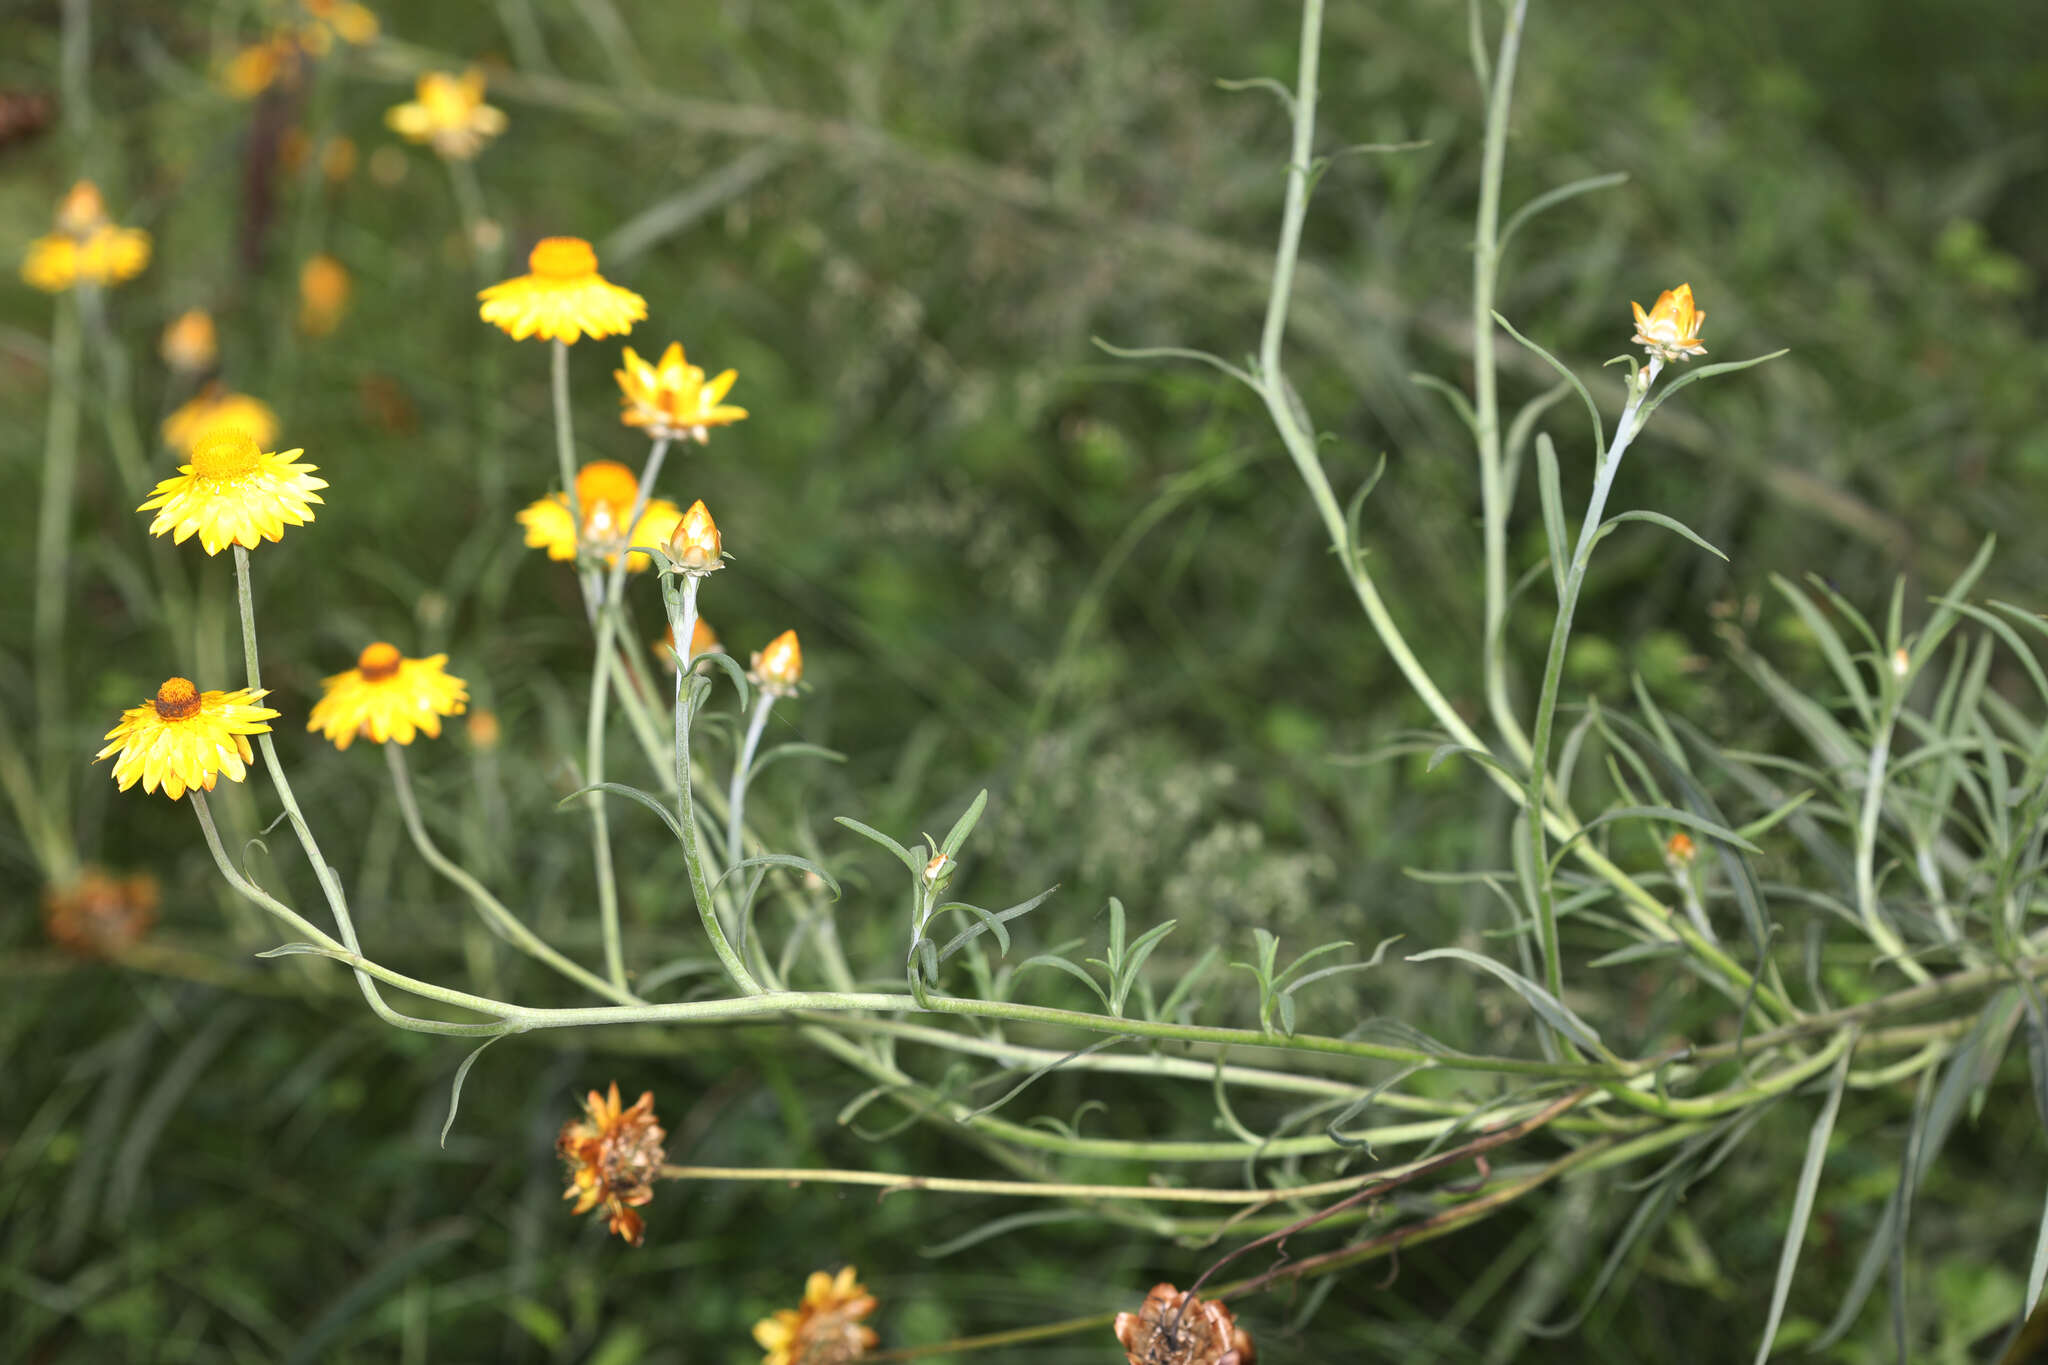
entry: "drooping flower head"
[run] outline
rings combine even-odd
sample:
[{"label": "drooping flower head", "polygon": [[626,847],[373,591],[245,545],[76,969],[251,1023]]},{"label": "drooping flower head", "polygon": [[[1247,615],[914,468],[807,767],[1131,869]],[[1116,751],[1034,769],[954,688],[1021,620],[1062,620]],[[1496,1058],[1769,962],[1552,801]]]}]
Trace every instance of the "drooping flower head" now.
[{"label": "drooping flower head", "polygon": [[211,316],[205,309],[193,308],[182,314],[165,327],[160,344],[160,354],[169,368],[184,374],[197,374],[212,368],[218,354],[216,328]]},{"label": "drooping flower head", "polygon": [[352,280],[346,267],[335,257],[326,253],[317,253],[308,259],[301,269],[299,281],[301,303],[298,324],[301,331],[310,336],[327,336],[336,329],[347,306],[352,287]]},{"label": "drooping flower head", "polygon": [[721,403],[737,378],[736,370],[728,369],[707,383],[703,369],[687,363],[681,343],[671,342],[657,363],[650,364],[629,347],[623,350],[623,369],[614,372],[622,394],[622,423],[644,429],[651,438],[706,442],[710,427],[741,421],[749,415],[745,409]]},{"label": "drooping flower head", "polygon": [[242,781],[254,754],[246,736],[269,732],[278,712],[257,704],[267,693],[261,690],[210,691],[202,693],[187,679],[173,676],[164,683],[153,698],[123,712],[120,722],[106,734],[107,744],[95,757],[96,762],[118,753],[112,772],[120,790],[127,790],[140,780],[146,793],[160,788],[174,801],[190,790],[213,790],[217,777],[223,773],[232,781]]},{"label": "drooping flower head", "polygon": [[[691,636],[689,658],[698,662],[704,654],[723,651],[722,643],[713,628],[700,616],[694,621]],[[674,629],[672,625],[664,631],[662,638],[653,641],[653,649],[664,668],[672,672],[677,667]],[[696,666],[701,671],[707,666],[699,661]]]},{"label": "drooping flower head", "polygon": [[801,1304],[795,1309],[782,1309],[753,1325],[754,1340],[766,1351],[762,1365],[839,1365],[859,1359],[879,1342],[876,1332],[860,1322],[877,1307],[875,1298],[857,1281],[855,1267],[847,1266],[834,1275],[815,1270],[808,1278]]},{"label": "drooping flower head", "polygon": [[778,636],[764,649],[752,654],[748,675],[750,682],[773,697],[790,697],[795,696],[803,673],[802,654],[796,632],[792,628]]},{"label": "drooping flower head", "polygon": [[32,242],[21,266],[22,279],[36,289],[55,294],[81,285],[108,286],[119,284],[140,274],[150,260],[150,235],[139,229],[118,227],[108,218],[102,196],[93,182],[80,180],[61,201],[55,215],[56,231]]},{"label": "drooping flower head", "polygon": [[580,1215],[602,1206],[610,1230],[637,1247],[644,1237],[643,1219],[633,1210],[652,1201],[652,1185],[666,1156],[662,1144],[665,1134],[654,1113],[652,1091],[645,1092],[632,1107],[622,1109],[617,1084],[613,1081],[607,1094],[589,1091],[584,1104],[586,1117],[566,1122],[557,1140],[557,1151],[570,1168],[570,1184],[563,1198],[577,1200],[573,1213]]},{"label": "drooping flower head", "polygon": [[161,893],[156,878],[145,872],[119,877],[100,867],[87,867],[71,884],[45,888],[42,905],[45,934],[57,946],[80,956],[95,957],[114,955],[138,942],[155,923]]},{"label": "drooping flower head", "polygon": [[670,571],[701,577],[723,568],[722,535],[702,499],[694,502],[673,528],[666,545]]},{"label": "drooping flower head", "polygon": [[215,427],[226,426],[236,427],[248,433],[259,446],[267,447],[274,443],[279,431],[279,419],[269,405],[254,397],[226,390],[217,382],[207,384],[199,393],[171,413],[161,426],[164,443],[173,450],[189,458],[201,438]]},{"label": "drooping flower head", "polygon": [[[602,555],[609,566],[629,546],[651,546],[666,543],[683,513],[668,499],[650,497],[637,523],[628,530],[625,525],[637,496],[639,482],[631,470],[621,463],[605,460],[588,463],[577,474],[575,485],[577,506],[582,518],[581,542],[588,552]],[[574,560],[580,542],[565,493],[554,493],[525,507],[516,516],[525,529],[525,545],[545,549],[552,560]],[[628,557],[628,570],[642,572],[650,565],[648,552],[636,549]]]},{"label": "drooping flower head", "polygon": [[1113,1325],[1114,1335],[1126,1350],[1129,1365],[1254,1365],[1257,1355],[1249,1335],[1236,1325],[1229,1309],[1220,1303],[1206,1302],[1167,1283],[1159,1283],[1149,1293],[1138,1313],[1119,1312]]},{"label": "drooping flower head", "polygon": [[1676,290],[1664,290],[1647,314],[1640,304],[1631,302],[1637,330],[1631,341],[1645,347],[1650,355],[1665,362],[1675,362],[1706,353],[1705,347],[1697,339],[1706,314],[1696,309],[1690,284],[1682,284]]},{"label": "drooping flower head", "polygon": [[279,541],[286,526],[300,526],[314,519],[310,504],[323,501],[314,490],[329,485],[311,473],[317,466],[291,463],[303,450],[267,454],[248,432],[235,426],[216,426],[198,440],[180,474],[160,482],[138,511],[159,510],[149,529],[151,534],[171,534],[178,545],[197,533],[206,553],[215,555],[232,543],[253,550],[262,540]]},{"label": "drooping flower head", "polygon": [[572,237],[550,237],[538,242],[529,255],[530,272],[479,291],[481,319],[496,325],[517,340],[532,336],[571,344],[586,334],[594,338],[624,333],[647,315],[643,297],[607,282],[597,272],[598,260],[588,241]]},{"label": "drooping flower head", "polygon": [[323,695],[310,712],[307,730],[320,732],[339,749],[345,750],[359,735],[378,743],[411,744],[417,731],[438,738],[442,717],[462,714],[469,699],[464,681],[445,672],[446,653],[419,659],[403,657],[394,645],[379,641],[362,650],[356,667],[323,680]]},{"label": "drooping flower head", "polygon": [[415,100],[394,106],[386,112],[386,124],[411,142],[431,145],[436,153],[447,160],[467,160],[475,157],[485,143],[503,131],[507,121],[503,111],[484,103],[485,77],[481,68],[472,67],[459,75],[435,71],[425,72],[417,78]]}]

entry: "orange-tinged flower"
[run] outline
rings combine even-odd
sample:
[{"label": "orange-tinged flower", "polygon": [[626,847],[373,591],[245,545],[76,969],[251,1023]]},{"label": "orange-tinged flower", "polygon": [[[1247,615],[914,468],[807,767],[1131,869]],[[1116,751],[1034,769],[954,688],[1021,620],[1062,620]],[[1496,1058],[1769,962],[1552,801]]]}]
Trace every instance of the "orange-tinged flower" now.
[{"label": "orange-tinged flower", "polygon": [[1697,852],[1695,841],[1685,832],[1674,832],[1667,841],[1664,850],[1667,859],[1673,863],[1682,866],[1689,865],[1694,861]]},{"label": "orange-tinged flower", "polygon": [[797,634],[792,628],[778,636],[764,649],[753,654],[750,661],[749,680],[764,692],[777,697],[795,696],[803,673],[803,661]]},{"label": "orange-tinged flower", "polygon": [[45,888],[42,905],[45,933],[54,944],[70,952],[89,957],[114,955],[138,942],[154,924],[161,893],[155,877],[143,872],[120,878],[102,868],[88,867],[69,886]]},{"label": "orange-tinged flower", "polygon": [[237,99],[253,99],[281,80],[296,80],[301,66],[301,49],[288,33],[277,32],[256,43],[241,48],[222,69],[220,80],[224,89]]},{"label": "orange-tinged flower", "polygon": [[345,750],[359,735],[380,743],[411,744],[417,731],[438,738],[442,717],[463,714],[468,698],[464,681],[445,672],[446,653],[419,659],[403,657],[394,645],[379,641],[362,650],[356,667],[323,680],[323,696],[310,712],[307,730],[320,732],[339,749]]},{"label": "orange-tinged flower", "polygon": [[299,280],[301,303],[299,318],[299,329],[310,336],[326,336],[335,330],[346,308],[352,286],[350,274],[338,259],[328,253],[319,253],[309,258],[301,270]]},{"label": "orange-tinged flower", "polygon": [[151,257],[150,235],[139,229],[119,227],[108,219],[103,198],[93,182],[81,180],[65,196],[54,215],[56,231],[32,242],[21,264],[21,277],[34,288],[55,294],[81,285],[110,286],[122,283],[141,273]]},{"label": "orange-tinged flower", "polygon": [[696,576],[706,575],[723,567],[721,534],[702,499],[694,502],[673,528],[667,543],[667,551],[672,567]]},{"label": "orange-tinged flower", "polygon": [[1632,303],[1637,330],[1631,341],[1645,347],[1650,355],[1666,362],[1674,362],[1707,352],[1697,338],[1706,315],[1695,307],[1692,291],[1689,284],[1682,284],[1676,290],[1664,290],[1647,314],[1639,303]]},{"label": "orange-tinged flower", "polygon": [[[714,652],[723,652],[722,643],[712,627],[700,616],[694,621],[691,636],[689,658],[695,662],[703,655]],[[675,635],[672,624],[657,641],[653,641],[653,649],[663,666],[672,671],[676,665]],[[700,671],[706,666],[699,662]]]},{"label": "orange-tinged flower", "polygon": [[459,75],[442,72],[425,72],[417,79],[415,100],[394,106],[386,112],[386,124],[411,142],[429,144],[442,157],[453,160],[472,159],[486,142],[503,131],[507,121],[503,111],[484,103],[485,77],[481,68],[472,67]]},{"label": "orange-tinged flower", "polygon": [[[608,565],[629,547],[666,544],[683,515],[673,502],[651,496],[637,523],[627,533],[624,526],[637,496],[638,481],[629,468],[613,460],[587,463],[576,477],[576,499],[582,519],[581,544],[591,553],[603,555]],[[526,545],[545,549],[552,560],[574,560],[580,541],[564,493],[556,493],[530,504],[516,515],[525,530]],[[628,554],[628,568],[634,572],[644,571],[650,563],[648,551],[637,549]]]},{"label": "orange-tinged flower", "polygon": [[244,430],[262,447],[275,443],[279,430],[279,422],[274,410],[260,400],[250,396],[225,390],[217,382],[208,384],[195,396],[170,414],[162,425],[163,440],[172,450],[189,457],[200,438],[216,427],[233,426]]},{"label": "orange-tinged flower", "polygon": [[323,502],[315,490],[329,485],[311,474],[315,466],[291,462],[302,450],[268,454],[242,427],[216,426],[199,439],[178,475],[160,482],[138,511],[159,510],[149,529],[152,535],[171,534],[178,545],[197,532],[205,552],[212,555],[234,543],[253,550],[262,540],[279,541],[286,526],[300,526],[314,519],[310,504]]},{"label": "orange-tinged flower", "polygon": [[860,1322],[877,1307],[875,1298],[857,1281],[855,1267],[847,1266],[834,1275],[818,1270],[809,1275],[799,1308],[778,1310],[753,1326],[754,1339],[766,1352],[762,1365],[838,1365],[859,1359],[879,1342],[876,1332]]},{"label": "orange-tinged flower", "polygon": [[705,443],[711,426],[729,424],[747,418],[747,410],[721,402],[736,380],[736,370],[728,369],[707,383],[703,369],[687,363],[681,343],[671,342],[657,363],[649,364],[628,347],[623,350],[624,368],[614,372],[622,393],[623,423],[644,429],[650,437],[675,440],[690,439]]},{"label": "orange-tinged flower", "polygon": [[615,1080],[606,1095],[592,1090],[585,1099],[585,1118],[566,1122],[557,1140],[557,1151],[570,1167],[570,1184],[563,1198],[577,1200],[573,1212],[579,1215],[603,1207],[609,1229],[636,1247],[644,1240],[643,1219],[633,1210],[653,1200],[652,1181],[657,1177],[665,1155],[662,1145],[665,1134],[653,1111],[653,1092],[644,1092],[633,1106],[623,1109]]},{"label": "orange-tinged flower", "polygon": [[269,732],[277,711],[256,704],[267,694],[262,690],[209,691],[202,693],[186,678],[170,677],[151,699],[124,711],[120,722],[104,737],[110,742],[96,755],[95,762],[117,754],[112,774],[123,792],[140,780],[146,793],[161,788],[174,801],[190,790],[212,791],[218,776],[224,773],[231,781],[242,781],[254,754],[246,736]]},{"label": "orange-tinged flower", "polygon": [[475,749],[487,751],[497,748],[502,739],[502,726],[496,713],[486,708],[479,708],[470,714],[467,727],[469,741]]},{"label": "orange-tinged flower", "polygon": [[317,46],[323,53],[335,37],[350,45],[361,45],[372,41],[379,33],[379,22],[374,12],[353,0],[300,0],[301,7],[313,20],[302,33],[302,39],[310,52]]},{"label": "orange-tinged flower", "polygon": [[1229,1308],[1178,1291],[1170,1283],[1160,1283],[1151,1290],[1138,1313],[1118,1313],[1113,1328],[1117,1341],[1125,1347],[1129,1365],[1254,1365],[1257,1355],[1249,1335],[1236,1325]]},{"label": "orange-tinged flower", "polygon": [[160,344],[160,354],[167,365],[174,370],[189,374],[205,371],[215,363],[218,353],[216,328],[210,314],[205,309],[193,308],[182,314],[165,327]]},{"label": "orange-tinged flower", "polygon": [[550,237],[538,242],[529,255],[530,272],[479,291],[480,316],[518,340],[532,336],[572,344],[584,334],[594,338],[629,332],[632,324],[647,317],[644,298],[608,282],[597,273],[598,260],[588,241],[571,237]]}]

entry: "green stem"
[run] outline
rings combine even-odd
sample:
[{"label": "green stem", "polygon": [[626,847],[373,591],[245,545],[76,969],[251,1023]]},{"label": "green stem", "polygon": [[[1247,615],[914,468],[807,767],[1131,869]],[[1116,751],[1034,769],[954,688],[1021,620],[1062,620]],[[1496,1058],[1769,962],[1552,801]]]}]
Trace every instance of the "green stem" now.
[{"label": "green stem", "polygon": [[551,342],[551,380],[555,433],[559,472],[576,541],[575,564],[588,618],[595,622],[599,604],[597,571],[583,561],[583,515],[576,484],[577,468],[570,401],[567,343],[558,339]]},{"label": "green stem", "polygon": [[[81,403],[81,343],[76,301],[68,294],[56,299],[51,342],[50,400],[37,528],[33,626],[39,778],[41,800],[52,812],[68,810],[73,761],[68,741],[64,659],[66,618],[70,583],[70,540],[74,514]],[[42,821],[50,837],[37,841],[43,875],[54,885],[68,885],[77,875],[77,858],[63,820]]]},{"label": "green stem", "polygon": [[1383,1178],[1379,1171],[1316,1184],[1282,1189],[1230,1189],[988,1180],[908,1175],[845,1169],[664,1166],[660,1169],[661,1178],[677,1180],[752,1181],[793,1184],[813,1183],[877,1187],[888,1193],[923,1191],[1014,1197],[1197,1203],[1261,1206],[1292,1199],[1322,1197],[1355,1189],[1361,1184]]},{"label": "green stem", "polygon": [[638,997],[582,967],[553,948],[499,901],[479,880],[441,851],[425,828],[410,779],[404,746],[394,743],[383,744],[404,823],[419,853],[437,872],[461,889],[470,899],[480,916],[498,933],[526,953],[596,993],[622,1004],[644,1003]]},{"label": "green stem", "polygon": [[744,809],[754,758],[770,712],[776,699],[775,695],[764,688],[760,690],[732,772],[729,786],[726,858],[728,864],[736,864],[744,858]]}]

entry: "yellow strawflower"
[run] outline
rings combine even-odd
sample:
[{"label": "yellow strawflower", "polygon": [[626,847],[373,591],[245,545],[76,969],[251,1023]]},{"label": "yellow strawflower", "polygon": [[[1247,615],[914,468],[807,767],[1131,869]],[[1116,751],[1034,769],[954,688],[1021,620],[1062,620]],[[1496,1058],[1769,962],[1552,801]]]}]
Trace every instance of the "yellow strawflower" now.
[{"label": "yellow strawflower", "polygon": [[32,241],[22,263],[21,276],[33,288],[55,294],[81,285],[112,286],[139,276],[151,257],[150,235],[139,229],[118,227],[108,219],[102,197],[93,182],[81,180],[67,194],[55,214],[56,231]]},{"label": "yellow strawflower", "polygon": [[270,446],[275,440],[279,430],[278,417],[268,405],[251,396],[224,390],[217,382],[208,384],[190,400],[172,412],[161,425],[164,443],[174,451],[189,457],[201,437],[217,426],[235,426],[245,431],[261,446]]},{"label": "yellow strawflower", "polygon": [[328,486],[324,480],[310,476],[315,466],[290,462],[304,451],[296,449],[281,454],[264,452],[251,434],[238,427],[216,427],[199,440],[179,475],[162,481],[138,511],[161,509],[149,528],[151,534],[170,534],[179,545],[196,533],[209,556],[234,543],[253,550],[261,540],[279,541],[285,527],[302,525],[314,518],[309,504],[323,501],[314,490]]},{"label": "yellow strawflower", "polygon": [[614,372],[622,393],[623,423],[644,429],[651,438],[707,440],[710,426],[729,424],[747,418],[746,409],[721,404],[736,379],[736,370],[728,369],[707,383],[703,369],[687,363],[681,343],[671,342],[656,364],[647,363],[631,347],[624,348],[623,369]]},{"label": "yellow strawflower", "polygon": [[855,1267],[847,1266],[834,1275],[815,1270],[808,1278],[801,1304],[795,1309],[782,1309],[756,1323],[752,1331],[757,1343],[766,1351],[762,1365],[835,1365],[859,1359],[878,1343],[878,1335],[859,1321],[874,1310],[878,1301],[857,1281]]},{"label": "yellow strawflower", "polygon": [[431,145],[437,154],[448,160],[473,159],[486,142],[503,131],[507,121],[503,111],[484,103],[485,77],[480,68],[472,67],[459,75],[442,72],[425,72],[417,79],[415,100],[391,107],[386,114],[387,125],[411,142]]},{"label": "yellow strawflower", "polygon": [[[576,476],[576,497],[583,524],[580,542],[593,554],[602,554],[609,565],[629,546],[664,545],[683,516],[670,500],[651,496],[638,522],[628,532],[624,526],[637,496],[638,482],[630,469],[614,460],[587,463]],[[551,559],[568,561],[576,557],[579,540],[565,493],[554,493],[525,507],[516,517],[525,528],[525,545],[545,549]],[[648,552],[636,550],[628,558],[628,568],[641,573],[649,566]]]},{"label": "yellow strawflower", "polygon": [[361,652],[356,667],[323,680],[323,696],[310,713],[307,730],[320,732],[339,749],[344,750],[360,735],[378,743],[411,744],[417,731],[438,738],[442,717],[463,714],[468,700],[465,682],[445,672],[446,653],[420,659],[406,658],[390,643],[375,642]]},{"label": "yellow strawflower", "polygon": [[1639,303],[1631,303],[1637,330],[1631,341],[1645,347],[1650,355],[1667,362],[1681,361],[1707,352],[1697,339],[1706,314],[1696,309],[1690,284],[1681,284],[1677,289],[1663,291],[1647,314]]},{"label": "yellow strawflower", "polygon": [[232,781],[242,781],[254,754],[246,736],[269,732],[277,711],[256,704],[267,694],[262,690],[209,691],[201,694],[188,679],[173,676],[164,683],[153,698],[123,712],[120,722],[105,735],[109,743],[96,755],[96,762],[118,753],[112,774],[123,792],[140,780],[146,793],[161,789],[174,801],[190,790],[213,790],[217,777],[224,773]]},{"label": "yellow strawflower", "polygon": [[538,242],[529,255],[530,272],[479,291],[481,317],[519,340],[532,336],[571,344],[586,334],[594,338],[629,332],[631,325],[647,316],[643,297],[605,281],[597,272],[597,257],[588,242],[576,237],[550,237]]},{"label": "yellow strawflower", "polygon": [[213,320],[207,310],[195,308],[182,314],[165,327],[160,344],[160,354],[167,365],[174,370],[190,374],[206,371],[215,363],[218,354],[216,328]]},{"label": "yellow strawflower", "polygon": [[803,659],[796,632],[791,628],[772,640],[766,648],[751,655],[748,677],[750,681],[764,692],[777,697],[795,696],[803,674]]}]

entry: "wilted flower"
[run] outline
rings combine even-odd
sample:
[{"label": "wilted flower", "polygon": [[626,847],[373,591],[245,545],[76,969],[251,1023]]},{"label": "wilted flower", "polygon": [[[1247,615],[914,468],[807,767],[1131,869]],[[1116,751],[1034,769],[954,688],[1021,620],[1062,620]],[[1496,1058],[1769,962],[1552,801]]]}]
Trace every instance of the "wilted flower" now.
[{"label": "wilted flower", "polygon": [[45,933],[55,945],[83,956],[102,956],[117,953],[138,942],[155,922],[160,896],[157,880],[146,872],[118,878],[104,869],[88,867],[69,886],[45,888],[42,905]]},{"label": "wilted flower", "polygon": [[319,253],[308,259],[301,270],[299,280],[301,302],[298,323],[301,331],[312,336],[326,336],[335,330],[346,308],[352,285],[350,274],[338,259],[328,253]]},{"label": "wilted flower", "polygon": [[[637,523],[628,532],[625,526],[638,494],[638,480],[631,470],[616,461],[600,460],[584,465],[575,478],[576,501],[582,520],[580,542],[610,563],[629,546],[666,544],[683,514],[667,499],[650,497]],[[521,509],[516,518],[525,529],[525,545],[545,549],[551,559],[574,560],[579,544],[578,529],[571,518],[567,494],[556,492]],[[635,550],[628,557],[628,569],[641,572],[649,565],[648,552]]]},{"label": "wilted flower", "polygon": [[729,424],[747,418],[747,410],[721,402],[736,380],[736,371],[729,368],[707,383],[703,369],[687,363],[681,343],[671,342],[657,363],[649,364],[628,347],[623,350],[623,369],[614,372],[622,394],[622,423],[644,429],[651,438],[707,440],[710,426]]},{"label": "wilted flower", "polygon": [[182,314],[165,327],[160,344],[160,354],[170,369],[189,374],[200,373],[212,367],[218,355],[216,329],[210,314],[204,309],[194,308]]},{"label": "wilted flower", "polygon": [[466,707],[467,693],[464,681],[445,672],[446,653],[419,659],[405,658],[393,645],[379,641],[362,650],[356,668],[323,679],[323,696],[310,713],[307,730],[321,732],[339,749],[345,750],[359,735],[378,743],[411,744],[416,731],[438,738],[442,717],[462,714]]},{"label": "wilted flower", "polygon": [[21,277],[34,288],[56,294],[80,285],[111,286],[140,275],[150,259],[150,235],[139,229],[118,227],[108,219],[101,194],[91,181],[81,180],[66,194],[55,215],[56,231],[32,242],[21,266]]},{"label": "wilted flower", "polygon": [[1690,284],[1682,284],[1675,290],[1666,290],[1661,293],[1652,309],[1646,313],[1639,303],[1632,303],[1637,330],[1631,341],[1645,347],[1650,355],[1666,362],[1674,362],[1707,352],[1697,339],[1706,314],[1696,310]]},{"label": "wilted flower", "polygon": [[566,1122],[557,1140],[557,1151],[570,1167],[570,1185],[563,1197],[577,1200],[573,1212],[580,1215],[602,1205],[609,1229],[636,1247],[643,1240],[644,1222],[634,1210],[653,1199],[652,1184],[665,1157],[662,1145],[665,1134],[653,1112],[653,1092],[645,1092],[632,1107],[623,1110],[615,1081],[606,1095],[591,1090],[585,1100],[586,1118]]},{"label": "wilted flower", "polygon": [[179,545],[197,532],[203,548],[210,556],[234,543],[253,550],[261,540],[279,541],[286,526],[300,526],[314,519],[310,505],[323,501],[314,490],[328,486],[326,481],[312,476],[315,465],[291,463],[303,450],[267,454],[248,432],[235,426],[216,426],[198,441],[179,475],[160,482],[138,511],[161,509],[149,528],[151,535],[171,534]]},{"label": "wilted flower", "polygon": [[112,774],[124,792],[140,780],[146,793],[161,787],[175,801],[189,789],[211,791],[222,772],[232,781],[242,781],[254,754],[246,736],[269,732],[277,711],[256,704],[267,694],[262,690],[209,691],[201,694],[190,680],[173,676],[164,683],[153,698],[123,712],[120,722],[104,737],[110,742],[96,755],[95,762],[117,754]]},{"label": "wilted flower", "polygon": [[216,427],[231,426],[246,431],[259,446],[270,446],[279,433],[279,420],[269,405],[251,396],[225,390],[217,382],[207,384],[199,393],[171,413],[162,424],[162,435],[166,445],[189,458],[200,439]]},{"label": "wilted flower", "polygon": [[438,155],[451,160],[471,160],[486,142],[503,131],[507,121],[502,111],[483,102],[486,78],[480,68],[471,67],[459,76],[442,72],[425,72],[417,78],[415,100],[392,107],[386,114],[386,124],[411,142],[430,144]]},{"label": "wilted flower", "polygon": [[1138,1313],[1118,1313],[1113,1328],[1117,1341],[1125,1347],[1129,1365],[1253,1365],[1257,1355],[1249,1335],[1236,1325],[1228,1308],[1178,1291],[1170,1283],[1160,1283],[1151,1290]]},{"label": "wilted flower", "polygon": [[777,637],[764,649],[751,655],[748,677],[753,684],[770,695],[778,697],[795,696],[803,673],[803,661],[797,634],[792,628]]},{"label": "wilted flower", "polygon": [[855,1268],[847,1265],[835,1276],[819,1270],[809,1275],[799,1308],[777,1310],[772,1316],[756,1323],[752,1331],[756,1341],[766,1352],[762,1365],[838,1365],[859,1359],[878,1343],[877,1333],[859,1321],[873,1311],[877,1302],[857,1280]]},{"label": "wilted flower", "polygon": [[529,255],[530,273],[480,290],[480,316],[518,340],[531,336],[573,344],[582,334],[598,337],[629,332],[632,324],[647,317],[644,298],[608,282],[597,273],[597,257],[587,240],[571,237],[550,237],[538,242]]}]

